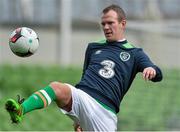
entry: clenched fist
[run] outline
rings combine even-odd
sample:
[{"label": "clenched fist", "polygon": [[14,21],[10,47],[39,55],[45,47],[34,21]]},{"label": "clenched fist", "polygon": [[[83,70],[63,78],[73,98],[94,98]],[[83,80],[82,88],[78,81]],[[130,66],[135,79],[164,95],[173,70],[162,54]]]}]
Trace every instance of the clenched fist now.
[{"label": "clenched fist", "polygon": [[143,77],[145,80],[149,80],[153,79],[156,75],[156,70],[155,69],[151,67],[148,67],[144,69],[143,72]]}]

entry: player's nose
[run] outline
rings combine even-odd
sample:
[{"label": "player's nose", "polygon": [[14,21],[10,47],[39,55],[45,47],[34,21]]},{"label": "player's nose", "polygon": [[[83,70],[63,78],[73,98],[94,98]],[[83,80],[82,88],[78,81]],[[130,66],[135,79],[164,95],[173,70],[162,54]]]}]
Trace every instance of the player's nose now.
[{"label": "player's nose", "polygon": [[103,26],[104,30],[105,30],[109,29],[109,25],[108,24],[104,24],[104,28]]}]

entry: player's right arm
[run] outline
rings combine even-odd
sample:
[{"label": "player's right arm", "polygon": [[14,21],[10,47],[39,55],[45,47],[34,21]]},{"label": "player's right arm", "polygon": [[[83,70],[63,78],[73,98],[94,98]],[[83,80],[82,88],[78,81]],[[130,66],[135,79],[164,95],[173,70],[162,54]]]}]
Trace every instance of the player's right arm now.
[{"label": "player's right arm", "polygon": [[77,132],[82,132],[83,131],[79,124],[74,124],[74,131]]},{"label": "player's right arm", "polygon": [[83,76],[89,64],[90,57],[91,47],[90,49],[91,45],[92,44],[88,44],[85,54],[84,63],[83,68],[83,72],[82,76]]}]

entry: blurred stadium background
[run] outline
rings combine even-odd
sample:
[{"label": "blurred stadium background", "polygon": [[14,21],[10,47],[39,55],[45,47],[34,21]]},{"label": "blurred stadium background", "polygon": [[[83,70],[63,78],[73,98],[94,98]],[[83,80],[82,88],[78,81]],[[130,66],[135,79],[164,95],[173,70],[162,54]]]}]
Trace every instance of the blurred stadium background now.
[{"label": "blurred stadium background", "polygon": [[[119,119],[118,130],[180,130],[180,85],[178,81],[180,80],[180,4],[180,0],[85,0],[0,0],[0,110],[0,130],[49,130],[72,130],[72,121],[58,111],[55,105],[42,111],[36,111],[32,114],[28,114],[23,123],[17,126],[10,124],[9,117],[4,109],[4,103],[7,98],[11,97],[15,98],[18,92],[26,97],[34,91],[54,80],[59,80],[74,84],[78,82],[80,78],[85,49],[89,42],[99,40],[103,38],[103,34],[99,23],[102,9],[111,4],[118,4],[123,7],[127,15],[128,21],[126,34],[128,41],[132,43],[138,47],[142,47],[155,63],[163,69],[164,79],[161,83],[154,84],[150,82],[144,82],[139,74],[136,79],[121,105],[121,110],[118,115]],[[28,58],[20,58],[16,56],[10,51],[8,43],[10,33],[15,29],[22,26],[29,27],[36,31],[40,39],[40,46],[36,54]]]}]

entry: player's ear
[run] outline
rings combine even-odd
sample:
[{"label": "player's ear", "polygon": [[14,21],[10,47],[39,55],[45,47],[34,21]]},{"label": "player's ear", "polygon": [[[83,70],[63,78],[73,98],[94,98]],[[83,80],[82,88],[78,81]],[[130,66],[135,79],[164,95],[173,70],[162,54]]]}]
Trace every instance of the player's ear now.
[{"label": "player's ear", "polygon": [[120,21],[119,24],[120,29],[125,30],[126,24],[126,20],[124,19]]},{"label": "player's ear", "polygon": [[123,28],[127,27],[126,26],[126,20],[124,18],[121,22],[122,29]]}]

